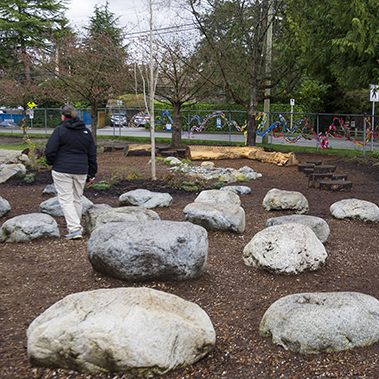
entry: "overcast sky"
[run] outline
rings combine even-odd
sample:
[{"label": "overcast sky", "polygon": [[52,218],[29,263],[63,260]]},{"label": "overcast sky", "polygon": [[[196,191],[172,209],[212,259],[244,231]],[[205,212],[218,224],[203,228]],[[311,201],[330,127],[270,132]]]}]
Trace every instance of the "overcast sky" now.
[{"label": "overcast sky", "polygon": [[[149,30],[149,22],[150,18],[149,5],[149,0],[109,0],[108,2],[110,11],[119,17],[119,27],[125,28],[127,33],[134,33]],[[107,0],[71,0],[68,5],[69,8],[66,15],[73,27],[81,28],[89,23],[89,19],[94,13],[95,5],[105,5]],[[154,28],[160,28],[170,26],[174,24],[185,24],[189,22],[182,19],[175,14],[179,11],[183,16],[183,10],[179,5],[178,1],[172,0],[170,7],[158,8],[157,4],[163,0],[153,0],[153,10]]]}]

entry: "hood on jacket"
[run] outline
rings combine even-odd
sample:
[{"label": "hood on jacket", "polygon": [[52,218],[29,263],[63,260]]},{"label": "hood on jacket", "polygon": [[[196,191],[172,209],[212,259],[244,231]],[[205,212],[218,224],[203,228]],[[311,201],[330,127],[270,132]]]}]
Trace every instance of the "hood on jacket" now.
[{"label": "hood on jacket", "polygon": [[74,129],[79,129],[77,130],[83,129],[86,127],[84,122],[78,118],[74,120],[70,118],[65,120],[62,123],[62,125],[66,126],[67,128]]}]

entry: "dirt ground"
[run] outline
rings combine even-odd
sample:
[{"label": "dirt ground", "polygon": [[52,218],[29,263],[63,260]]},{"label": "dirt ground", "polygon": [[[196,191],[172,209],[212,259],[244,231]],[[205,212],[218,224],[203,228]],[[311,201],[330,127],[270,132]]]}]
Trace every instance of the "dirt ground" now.
[{"label": "dirt ground", "polygon": [[[373,166],[371,162],[346,161],[342,157],[297,154],[299,161],[319,159],[326,164],[335,164],[339,174],[347,174],[353,185],[351,192],[322,192],[318,189],[308,187],[306,177],[295,167],[280,167],[246,159],[214,161],[216,166],[239,168],[247,165],[263,175],[261,179],[242,183],[252,188],[251,195],[240,197],[246,214],[246,231],[241,235],[225,232],[209,232],[209,254],[206,272],[201,278],[184,282],[125,282],[104,276],[94,271],[86,256],[87,236],[78,241],[67,241],[63,238],[42,239],[22,244],[0,243],[0,334],[0,378],[117,378],[114,374],[93,375],[58,369],[35,367],[28,364],[26,331],[30,323],[46,309],[69,294],[103,288],[130,287],[148,287],[177,295],[202,307],[211,318],[217,335],[216,347],[208,356],[191,366],[173,371],[161,378],[325,378],[379,378],[379,344],[332,354],[296,354],[273,344],[270,339],[261,337],[258,333],[259,324],[264,313],[273,302],[286,295],[307,292],[354,291],[369,294],[379,299],[379,269],[378,224],[365,223],[357,220],[335,220],[329,212],[329,206],[340,199],[355,198],[371,201],[379,205],[379,166]],[[308,199],[310,207],[309,214],[324,218],[328,223],[331,231],[328,241],[325,245],[328,255],[326,267],[319,271],[293,276],[275,275],[245,266],[242,259],[242,250],[256,233],[263,229],[268,218],[292,213],[287,211],[266,212],[261,205],[264,195],[272,188],[301,191]],[[183,208],[194,199],[199,192],[187,192],[174,188],[175,179],[167,180],[168,170],[166,165],[157,164],[157,181],[150,181],[149,157],[125,157],[122,151],[98,153],[99,172],[97,182],[119,176],[140,178],[133,180],[124,180],[104,191],[85,188],[85,196],[95,203],[106,203],[114,207],[118,206],[118,196],[126,191],[138,188],[145,188],[159,192],[169,192],[173,197],[172,207],[155,210],[163,220],[183,221]],[[0,185],[0,195],[8,200],[12,208],[11,212],[0,220],[0,225],[8,219],[21,214],[38,212],[40,203],[47,199],[42,194],[45,185],[52,182],[49,171],[36,173],[34,184],[28,184],[21,179],[13,179]],[[64,218],[57,218],[62,236],[66,233]],[[128,373],[121,378],[132,378]]]}]

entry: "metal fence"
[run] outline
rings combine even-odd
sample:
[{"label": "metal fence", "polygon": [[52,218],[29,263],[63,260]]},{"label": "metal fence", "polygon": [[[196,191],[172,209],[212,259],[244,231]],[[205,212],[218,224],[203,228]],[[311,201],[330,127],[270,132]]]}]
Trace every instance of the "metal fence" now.
[{"label": "metal fence", "polygon": [[[267,137],[271,146],[278,143],[283,144],[297,144],[303,146],[315,147],[319,149],[335,148],[342,149],[356,149],[363,152],[379,150],[379,116],[356,114],[341,114],[273,112],[266,114],[260,112],[257,116],[256,121],[258,141]],[[228,134],[231,142],[231,136],[235,134],[243,135],[246,131],[246,112],[240,111],[196,110],[181,110],[183,137],[190,139],[191,135],[206,132]],[[27,126],[34,129],[44,129],[47,136],[48,130],[58,125],[61,121],[59,108],[34,109],[33,118],[27,117]],[[129,121],[123,127],[137,127],[142,125],[134,122],[137,116],[141,119],[149,120],[147,112],[138,109],[124,108],[99,108],[99,127],[110,126],[110,117],[116,113],[123,113]],[[155,109],[155,130],[168,130],[173,121],[172,110],[162,109]],[[19,126],[22,118],[20,111],[8,111],[0,114],[0,121],[7,120],[15,121]],[[89,109],[78,109],[79,116],[88,126],[91,122],[91,117]]]}]

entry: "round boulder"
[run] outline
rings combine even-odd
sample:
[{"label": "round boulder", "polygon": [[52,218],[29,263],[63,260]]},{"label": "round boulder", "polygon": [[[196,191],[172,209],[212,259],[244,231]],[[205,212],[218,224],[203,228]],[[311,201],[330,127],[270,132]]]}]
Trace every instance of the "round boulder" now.
[{"label": "round boulder", "polygon": [[173,198],[170,194],[166,193],[160,193],[152,192],[148,190],[144,189],[136,189],[123,194],[119,198],[119,206],[142,206],[149,209],[159,207],[169,207],[172,203]]},{"label": "round boulder", "polygon": [[280,274],[297,274],[301,272],[318,270],[324,266],[327,256],[326,250],[321,242],[310,228],[304,225],[296,223],[287,223],[289,224],[278,225],[267,228],[257,233],[245,247],[243,251],[243,260],[246,265]]},{"label": "round boulder", "polygon": [[[40,212],[48,214],[55,217],[61,217],[65,216],[59,202],[58,197],[53,197],[41,203],[39,208]],[[81,197],[82,201],[82,214],[84,215],[87,210],[93,203],[88,199],[84,196]]]},{"label": "round boulder", "polygon": [[325,243],[330,233],[330,229],[329,226],[325,220],[319,217],[306,215],[289,215],[287,216],[278,217],[274,218],[271,218],[266,221],[266,227],[288,223],[299,223],[310,227],[323,244]]},{"label": "round boulder", "polygon": [[118,288],[114,289],[101,289],[69,295],[49,308],[31,323],[27,332],[27,346],[28,358],[33,365],[94,373],[109,373],[120,374],[127,373],[137,376],[146,376],[160,375],[177,368],[191,365],[206,355],[215,346],[215,332],[209,317],[198,305],[182,299],[177,296],[148,288]]},{"label": "round boulder", "polygon": [[265,210],[269,211],[274,210],[292,210],[299,214],[304,214],[308,213],[309,205],[307,200],[304,195],[299,192],[293,191],[288,191],[276,189],[275,188],[268,191],[265,197],[262,204]]},{"label": "round boulder", "polygon": [[30,214],[20,215],[12,218],[4,222],[0,229],[0,242],[13,242],[11,243],[27,242],[38,238],[49,237],[60,237],[60,235],[57,223],[51,216],[45,214],[35,213]]},{"label": "round boulder", "polygon": [[375,204],[371,202],[357,199],[346,199],[337,202],[331,205],[330,210],[331,213],[335,218],[340,219],[350,218],[355,219],[359,219],[366,222],[372,222],[376,223],[379,222],[379,207]]},{"label": "round boulder", "polygon": [[375,298],[365,294],[353,292],[332,292],[330,293],[310,293],[296,294],[283,297],[271,305],[265,313],[260,323],[259,332],[262,336],[272,337],[272,342],[297,353],[330,353],[373,344],[379,342],[379,301]]},{"label": "round boulder", "polygon": [[134,222],[117,222],[98,226],[92,233],[87,246],[88,257],[94,269],[108,276],[131,281],[158,280],[183,280],[200,277],[205,269],[208,252],[208,239],[207,232],[203,227],[186,222],[145,220]]}]

